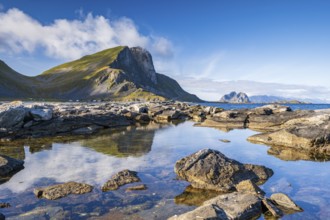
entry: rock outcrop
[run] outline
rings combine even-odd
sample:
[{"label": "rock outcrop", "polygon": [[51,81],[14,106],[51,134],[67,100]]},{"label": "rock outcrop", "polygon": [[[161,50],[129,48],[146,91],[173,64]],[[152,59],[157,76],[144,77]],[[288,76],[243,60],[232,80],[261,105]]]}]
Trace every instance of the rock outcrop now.
[{"label": "rock outcrop", "polygon": [[51,200],[55,200],[69,195],[72,194],[84,194],[92,191],[93,190],[93,186],[86,184],[74,182],[69,182],[67,183],[54,185],[43,188],[38,188],[34,189],[34,194],[39,198],[43,198]]},{"label": "rock outcrop", "polygon": [[244,180],[251,180],[254,182],[263,182],[273,175],[273,171],[270,169],[263,166],[247,164],[243,164],[237,161],[228,158],[217,150],[205,149],[199,151],[176,162],[175,169],[176,174],[182,179],[190,182],[193,187],[197,188],[214,190],[222,192],[230,192],[235,190],[235,185]]},{"label": "rock outcrop", "polygon": [[117,190],[119,187],[130,183],[139,182],[141,181],[139,177],[137,176],[137,172],[128,170],[126,170],[128,169],[121,171],[111,177],[111,179],[106,182],[102,187],[102,191]]},{"label": "rock outcrop", "polygon": [[230,93],[223,96],[220,100],[220,102],[229,103],[250,103],[249,96],[248,98],[247,94],[241,92],[237,93],[234,91]]},{"label": "rock outcrop", "polygon": [[216,108],[207,109],[208,113],[203,109],[206,107],[191,105],[186,103],[171,101],[166,102],[128,102],[124,103],[106,102],[92,102],[46,103],[48,104],[38,102],[34,103],[15,102],[2,104],[0,106],[0,141],[8,144],[12,140],[17,139],[36,138],[48,136],[69,135],[87,135],[95,133],[103,129],[115,127],[153,123],[164,124],[170,123],[174,121],[191,119],[197,114],[205,115],[220,109]]},{"label": "rock outcrop", "polygon": [[17,172],[23,169],[24,168],[23,163],[24,165],[24,161],[18,160],[4,155],[0,155],[0,183],[7,180],[10,177]]}]

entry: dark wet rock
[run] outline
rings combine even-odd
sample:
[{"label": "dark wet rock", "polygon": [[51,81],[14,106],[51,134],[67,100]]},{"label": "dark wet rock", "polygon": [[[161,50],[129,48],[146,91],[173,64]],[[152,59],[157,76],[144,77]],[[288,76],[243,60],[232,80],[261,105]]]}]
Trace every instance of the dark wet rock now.
[{"label": "dark wet rock", "polygon": [[128,169],[121,171],[111,177],[111,179],[106,182],[102,187],[102,191],[117,190],[119,187],[130,183],[139,182],[141,181],[139,177],[137,176],[137,172],[128,170],[126,170]]},{"label": "dark wet rock", "polygon": [[278,208],[275,205],[272,201],[267,198],[263,198],[262,201],[263,208],[266,213],[268,211],[273,216],[277,218],[279,218],[283,216],[283,212]]},{"label": "dark wet rock", "polygon": [[65,215],[65,212],[62,207],[57,206],[51,207],[53,206],[42,206],[34,209],[25,213],[21,214],[18,216],[16,216],[8,218],[9,219],[31,220],[40,219],[40,220],[53,219],[66,219],[64,218],[68,216]]},{"label": "dark wet rock", "polygon": [[24,168],[23,163],[24,165],[24,161],[15,159],[4,155],[0,155],[0,181],[1,183],[1,179],[12,175],[13,174]]},{"label": "dark wet rock", "polygon": [[210,200],[206,201],[203,205],[196,209],[192,211],[178,216],[174,216],[170,218],[170,220],[207,219],[218,219],[220,220],[225,219],[250,219],[255,218],[261,215],[262,211],[261,204],[261,200],[258,196],[251,194],[247,194],[236,192],[218,196]]},{"label": "dark wet rock", "polygon": [[258,187],[255,183],[250,180],[244,180],[240,182],[236,185],[236,189],[238,192],[245,193],[250,193],[262,196],[266,195],[265,194],[265,192]]},{"label": "dark wet rock", "polygon": [[103,128],[104,127],[96,125],[92,125],[90,126],[84,127],[73,130],[72,133],[73,134],[77,135],[92,134],[99,130]]},{"label": "dark wet rock", "polygon": [[6,219],[4,215],[1,213],[0,214],[0,220],[5,220]]},{"label": "dark wet rock", "polygon": [[144,184],[143,184],[141,185],[140,185],[129,187],[125,190],[127,191],[131,191],[142,190],[146,190],[147,188],[148,187]]},{"label": "dark wet rock", "polygon": [[10,203],[6,203],[2,202],[0,204],[0,208],[7,208],[11,207]]},{"label": "dark wet rock", "polygon": [[228,158],[217,150],[205,149],[199,151],[176,162],[175,169],[176,174],[182,179],[191,183],[193,187],[197,188],[214,190],[222,192],[230,192],[235,190],[235,185],[244,180],[251,180],[254,182],[263,182],[273,175],[273,171],[270,169],[263,166],[247,164],[243,164],[237,161]]},{"label": "dark wet rock", "polygon": [[7,106],[0,108],[0,128],[2,128],[12,130],[18,129],[22,127],[24,123],[24,120],[27,114],[27,112],[25,108],[21,105],[15,105],[17,104],[10,105],[9,103],[9,106]]},{"label": "dark wet rock", "polygon": [[272,194],[270,198],[273,202],[281,208],[287,209],[295,211],[303,211],[303,209],[296,204],[293,200],[289,198],[286,194],[282,193],[274,193],[276,194]]},{"label": "dark wet rock", "polygon": [[39,198],[45,198],[50,200],[54,200],[67,196],[71,194],[82,194],[90,192],[93,190],[93,187],[87,184],[80,183],[74,182],[67,182],[69,183],[59,184],[43,188],[40,188],[34,189],[34,194]]},{"label": "dark wet rock", "polygon": [[38,108],[33,108],[29,111],[32,116],[34,120],[38,121],[43,120],[41,121],[46,121],[52,119],[53,110],[50,108],[40,108],[36,107]]}]

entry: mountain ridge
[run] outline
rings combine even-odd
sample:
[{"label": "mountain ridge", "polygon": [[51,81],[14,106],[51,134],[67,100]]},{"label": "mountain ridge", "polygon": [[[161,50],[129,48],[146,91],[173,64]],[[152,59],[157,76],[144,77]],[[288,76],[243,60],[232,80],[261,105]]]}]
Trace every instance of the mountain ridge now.
[{"label": "mountain ridge", "polygon": [[[190,94],[183,90],[179,84],[173,79],[162,74],[157,73],[154,68],[151,54],[143,48],[137,47],[118,46],[118,47],[107,49],[54,67],[34,77],[29,77],[16,72],[2,61],[0,64],[0,79],[4,79],[7,83],[0,84],[0,98],[17,98],[50,99],[67,100],[71,99],[88,100],[96,99],[122,101],[137,100],[160,100],[171,99],[183,101],[201,101],[197,96]],[[7,91],[13,91],[10,96]]]}]

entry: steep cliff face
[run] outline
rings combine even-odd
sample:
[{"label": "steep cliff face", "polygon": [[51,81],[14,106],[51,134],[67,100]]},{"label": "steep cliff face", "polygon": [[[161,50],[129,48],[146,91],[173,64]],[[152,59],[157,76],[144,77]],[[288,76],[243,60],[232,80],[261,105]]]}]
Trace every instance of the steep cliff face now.
[{"label": "steep cliff face", "polygon": [[[54,67],[35,77],[27,77],[15,72],[14,73],[4,70],[5,74],[1,72],[0,77],[9,75],[16,79],[14,83],[10,82],[8,84],[12,87],[15,85],[18,89],[14,96],[9,96],[8,93],[1,92],[10,90],[4,85],[0,84],[0,98],[24,98],[28,97],[35,98],[58,99],[63,100],[73,99],[86,100],[96,99],[113,100],[158,100],[171,99],[185,101],[202,101],[196,96],[190,94],[183,90],[176,81],[164,75],[156,73],[150,53],[144,49],[139,47],[128,48],[128,47],[121,46],[102,51],[91,55],[85,56],[80,59]],[[23,91],[22,92],[22,88],[27,88]]]},{"label": "steep cliff face", "polygon": [[223,96],[220,100],[220,102],[233,103],[250,103],[249,96],[248,98],[247,94],[241,92],[237,93],[234,91],[230,93]]}]

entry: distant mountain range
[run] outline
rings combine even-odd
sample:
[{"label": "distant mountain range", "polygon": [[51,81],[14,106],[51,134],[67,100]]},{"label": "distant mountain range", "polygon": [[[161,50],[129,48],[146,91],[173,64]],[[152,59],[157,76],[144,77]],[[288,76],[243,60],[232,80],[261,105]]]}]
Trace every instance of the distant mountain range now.
[{"label": "distant mountain range", "polygon": [[221,97],[220,102],[227,103],[234,103],[238,104],[243,103],[312,103],[311,100],[302,99],[288,98],[276,96],[261,95],[255,96],[251,96],[249,97],[246,93],[233,91]]},{"label": "distant mountain range", "polygon": [[0,60],[0,99],[4,100],[11,99],[38,99],[61,100],[88,100],[97,99],[122,101],[137,100],[160,100],[171,99],[185,101],[193,101],[197,102],[201,101],[197,96],[190,94],[183,90],[179,84],[173,79],[162,74],[156,73],[151,56],[149,52],[139,47],[129,48],[125,46],[114,47],[91,55],[85,56],[80,59],[54,67],[35,77],[29,77],[16,72],[12,69],[4,62]]}]

